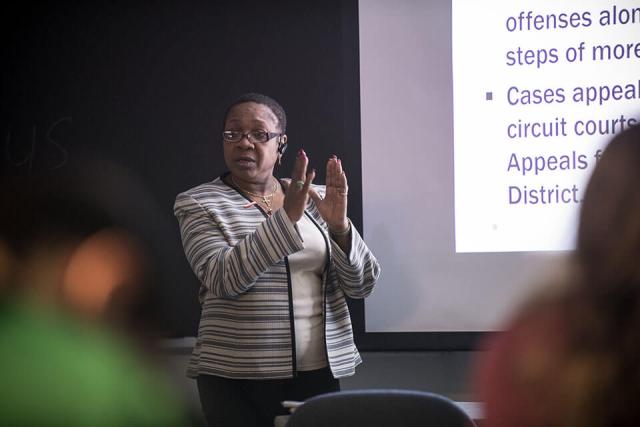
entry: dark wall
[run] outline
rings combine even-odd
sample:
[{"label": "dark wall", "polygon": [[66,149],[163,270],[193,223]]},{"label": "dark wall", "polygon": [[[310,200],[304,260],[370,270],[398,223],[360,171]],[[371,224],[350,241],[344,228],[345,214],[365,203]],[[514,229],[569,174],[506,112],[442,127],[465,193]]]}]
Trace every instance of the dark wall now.
[{"label": "dark wall", "polygon": [[259,2],[237,1],[205,2],[146,2],[112,1],[25,3],[18,9],[4,9],[1,20],[1,56],[0,129],[3,139],[2,172],[13,175],[37,175],[65,168],[84,159],[83,152],[98,152],[101,157],[114,160],[137,174],[157,203],[156,235],[163,252],[161,264],[165,299],[171,301],[167,309],[168,335],[176,336],[195,335],[199,313],[196,280],[184,258],[172,207],[177,193],[213,178],[224,171],[220,136],[222,115],[228,102],[247,90],[265,93],[277,99],[288,113],[289,146],[280,174],[287,177],[296,151],[303,146],[320,175],[317,182],[324,182],[324,160],[334,152],[342,158],[350,180],[350,215],[361,228],[360,133],[359,113],[357,0],[316,2]]}]

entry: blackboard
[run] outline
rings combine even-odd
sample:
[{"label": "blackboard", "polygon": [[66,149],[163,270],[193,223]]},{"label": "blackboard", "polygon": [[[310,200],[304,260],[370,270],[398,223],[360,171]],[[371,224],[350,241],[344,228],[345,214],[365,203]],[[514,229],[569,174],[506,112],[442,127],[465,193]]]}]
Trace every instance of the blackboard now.
[{"label": "blackboard", "polygon": [[137,175],[157,203],[160,219],[157,233],[166,252],[162,268],[167,301],[168,336],[195,336],[200,311],[197,300],[198,284],[183,255],[172,207],[176,194],[215,177],[224,171],[220,136],[223,113],[227,104],[242,92],[257,91],[275,97],[287,110],[289,146],[280,174],[287,177],[297,148],[303,147],[320,173],[318,181],[324,182],[323,162],[334,152],[341,157],[349,176],[351,193],[349,213],[357,227],[361,227],[360,170],[357,1],[289,2],[262,2],[242,1],[194,2],[160,1],[102,1],[66,2],[21,2],[19,7],[3,11],[1,30],[0,130],[3,137],[2,170],[7,175],[32,175],[63,168],[82,158],[79,153],[89,151],[113,160]]}]

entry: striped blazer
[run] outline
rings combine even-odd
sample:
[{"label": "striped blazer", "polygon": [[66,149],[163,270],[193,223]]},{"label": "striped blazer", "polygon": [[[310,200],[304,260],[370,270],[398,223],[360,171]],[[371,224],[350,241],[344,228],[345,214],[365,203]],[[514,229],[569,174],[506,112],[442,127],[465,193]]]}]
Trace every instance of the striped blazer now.
[{"label": "striped blazer", "polygon": [[[303,240],[283,209],[278,209],[269,217],[258,206],[245,207],[249,199],[219,179],[203,184],[178,195],[174,207],[186,256],[200,283],[199,299],[202,309],[197,340],[186,373],[191,378],[203,374],[246,379],[290,378],[296,375],[295,335],[290,274],[287,256],[304,248]],[[322,278],[323,294],[323,314],[326,356],[331,370],[335,378],[352,375],[361,359],[354,343],[350,317],[345,297],[364,298],[370,294],[380,272],[379,264],[354,227],[351,228],[351,248],[348,255],[330,238],[327,225],[321,217],[314,203],[310,200],[305,213],[321,231],[326,243],[328,256]],[[325,186],[314,186],[324,196]]]}]

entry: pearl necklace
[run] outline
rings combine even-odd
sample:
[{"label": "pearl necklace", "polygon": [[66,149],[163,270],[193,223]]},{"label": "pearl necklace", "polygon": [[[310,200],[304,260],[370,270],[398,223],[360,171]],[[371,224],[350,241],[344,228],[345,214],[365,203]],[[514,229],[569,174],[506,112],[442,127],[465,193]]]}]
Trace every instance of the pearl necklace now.
[{"label": "pearl necklace", "polygon": [[271,193],[267,195],[258,194],[247,190],[239,185],[231,174],[231,180],[234,185],[243,192],[255,198],[259,198],[266,208],[267,214],[270,215],[272,214],[272,203],[273,197],[276,193],[278,188],[278,183],[274,181],[274,185]]}]

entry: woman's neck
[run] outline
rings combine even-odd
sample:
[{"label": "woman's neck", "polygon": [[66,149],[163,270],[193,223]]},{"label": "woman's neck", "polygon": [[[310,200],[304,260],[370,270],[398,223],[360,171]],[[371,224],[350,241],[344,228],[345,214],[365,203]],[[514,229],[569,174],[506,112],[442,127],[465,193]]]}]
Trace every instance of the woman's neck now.
[{"label": "woman's neck", "polygon": [[274,192],[274,188],[277,184],[277,180],[273,176],[269,176],[266,180],[262,181],[247,181],[240,178],[230,173],[230,182],[240,189],[246,192],[253,193],[254,195],[267,196]]}]

